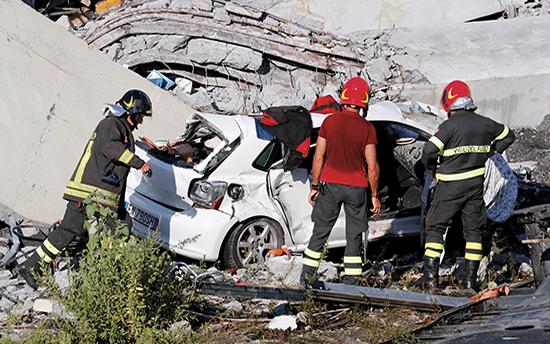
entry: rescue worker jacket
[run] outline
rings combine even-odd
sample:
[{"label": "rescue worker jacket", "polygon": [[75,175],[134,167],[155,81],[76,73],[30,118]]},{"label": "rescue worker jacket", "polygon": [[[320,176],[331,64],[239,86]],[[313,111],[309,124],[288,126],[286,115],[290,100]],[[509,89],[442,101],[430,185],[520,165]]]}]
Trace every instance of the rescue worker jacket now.
[{"label": "rescue worker jacket", "polygon": [[496,122],[489,118],[479,115],[472,111],[458,110],[446,121],[441,124],[438,130],[425,145],[421,159],[427,170],[433,170],[439,165],[436,171],[436,179],[443,181],[455,181],[468,179],[485,175],[485,163],[488,158],[488,153],[493,150],[501,153],[513,143],[515,137],[512,131],[506,126]]},{"label": "rescue worker jacket", "polygon": [[119,205],[121,195],[125,190],[127,176],[131,167],[139,169],[144,165],[144,161],[135,155],[135,143],[132,133],[132,129],[125,117],[117,117],[108,112],[107,117],[100,121],[89,140],[77,166],[65,190],[63,198],[67,200],[81,202],[95,191],[103,194],[105,198],[100,197],[95,200],[116,211]]}]

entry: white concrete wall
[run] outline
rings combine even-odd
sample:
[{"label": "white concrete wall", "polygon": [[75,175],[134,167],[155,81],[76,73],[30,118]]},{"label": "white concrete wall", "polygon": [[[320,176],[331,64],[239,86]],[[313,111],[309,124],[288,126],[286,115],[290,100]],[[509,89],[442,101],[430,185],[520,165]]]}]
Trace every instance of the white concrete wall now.
[{"label": "white concrete wall", "polygon": [[447,23],[460,23],[493,14],[503,10],[505,5],[510,4],[513,0],[391,0],[347,0],[343,1],[325,0],[289,0],[273,7],[268,12],[284,18],[294,18],[294,9],[305,9],[314,14],[322,16],[325,22],[324,31],[345,36],[352,32],[359,31],[388,29],[405,27],[432,26]]},{"label": "white concrete wall", "polygon": [[407,70],[417,69],[433,84],[429,86],[417,86],[400,94],[405,97],[432,104],[438,104],[443,89],[448,82],[457,79],[467,82],[471,87],[472,95],[480,113],[513,127],[529,126],[536,127],[550,111],[550,24],[550,16],[540,16],[478,23],[441,25],[436,28],[424,27],[395,30],[388,43],[406,50],[408,55],[392,57]]},{"label": "white concrete wall", "polygon": [[118,100],[127,89],[136,88],[144,90],[153,100],[154,119],[147,119],[134,135],[157,139],[175,137],[183,132],[185,120],[193,111],[169,93],[162,90],[138,75],[113,62],[104,54],[89,49],[84,42],[18,0],[0,0],[0,144],[2,148],[0,154],[3,169],[0,181],[0,219],[5,219],[9,211],[40,222],[51,223],[63,216],[65,204],[62,194],[89,137],[96,125],[102,118],[102,105]]}]

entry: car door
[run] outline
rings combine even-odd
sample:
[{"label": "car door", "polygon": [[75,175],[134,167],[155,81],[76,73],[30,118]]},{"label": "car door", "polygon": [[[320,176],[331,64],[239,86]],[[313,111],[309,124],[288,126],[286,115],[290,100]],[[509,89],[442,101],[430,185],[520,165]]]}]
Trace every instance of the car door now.
[{"label": "car door", "polygon": [[[313,208],[308,201],[308,196],[311,189],[311,182],[312,178],[311,171],[312,160],[315,149],[315,144],[313,144],[308,155],[297,168],[291,171],[285,171],[281,159],[271,165],[268,171],[267,182],[268,192],[276,208],[284,219],[292,239],[298,250],[303,250],[307,245],[312,233],[314,224],[311,220],[311,213]],[[344,214],[342,210],[328,240],[330,247],[334,247],[345,246],[345,227]],[[317,139],[316,133],[312,137],[312,142]]]}]

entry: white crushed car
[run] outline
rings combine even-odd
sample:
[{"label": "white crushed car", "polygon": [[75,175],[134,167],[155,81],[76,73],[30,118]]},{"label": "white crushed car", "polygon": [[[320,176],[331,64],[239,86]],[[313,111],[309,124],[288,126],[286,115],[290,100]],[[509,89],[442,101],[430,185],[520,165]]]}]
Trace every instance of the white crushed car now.
[{"label": "white crushed car", "polygon": [[[318,131],[327,114],[310,113],[313,125],[309,155],[292,171],[283,167],[284,144],[275,137],[266,137],[258,123],[260,119],[253,116],[238,115],[232,116],[197,112],[186,121],[184,134],[174,140],[149,142],[138,139],[136,153],[151,166],[153,172],[150,178],[133,169],[129,177],[126,195],[127,208],[134,219],[133,232],[142,238],[157,228],[164,247],[180,255],[199,260],[212,261],[221,260],[226,268],[239,268],[247,264],[264,260],[269,249],[275,249],[287,244],[289,249],[300,252],[306,249],[313,227],[310,216],[312,209],[307,200],[311,185],[311,163]],[[424,168],[419,161],[423,146],[444,119],[440,110],[435,107],[414,102],[398,104],[390,102],[379,102],[370,106],[367,119],[375,125],[378,137],[377,153],[381,171],[380,189],[382,208],[381,214],[372,218],[368,226],[368,240],[372,241],[385,237],[419,235],[421,228],[422,193],[424,184]],[[346,246],[343,210],[328,240],[328,248]],[[185,245],[180,244],[190,239],[195,240]]]}]

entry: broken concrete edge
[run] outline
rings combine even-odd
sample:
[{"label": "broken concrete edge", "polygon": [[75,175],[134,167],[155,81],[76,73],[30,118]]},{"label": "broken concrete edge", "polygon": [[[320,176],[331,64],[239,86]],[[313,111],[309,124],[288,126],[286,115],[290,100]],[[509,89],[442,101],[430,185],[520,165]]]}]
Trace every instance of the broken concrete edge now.
[{"label": "broken concrete edge", "polygon": [[23,223],[27,224],[31,223],[40,226],[50,226],[50,224],[32,219],[25,216],[15,211],[9,207],[0,202],[0,221],[4,222],[8,226],[12,218],[18,225]]}]

